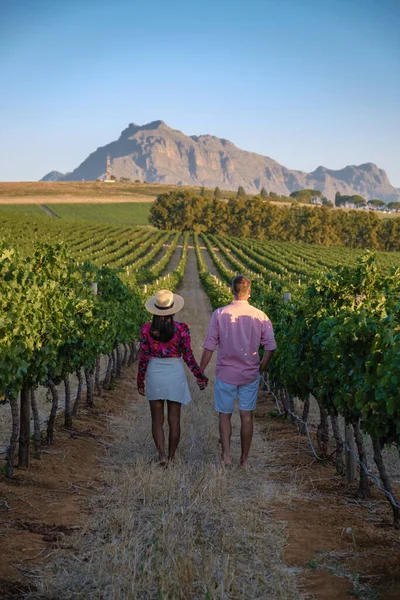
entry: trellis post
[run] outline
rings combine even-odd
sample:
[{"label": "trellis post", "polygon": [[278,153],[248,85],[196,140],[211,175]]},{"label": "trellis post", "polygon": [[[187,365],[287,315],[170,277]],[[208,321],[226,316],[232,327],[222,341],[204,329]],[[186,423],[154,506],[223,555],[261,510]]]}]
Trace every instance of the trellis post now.
[{"label": "trellis post", "polygon": [[346,477],[348,483],[353,483],[356,479],[356,464],[354,455],[355,449],[355,443],[354,436],[352,428],[350,424],[345,424],[345,439],[346,445],[345,449],[346,463]]}]

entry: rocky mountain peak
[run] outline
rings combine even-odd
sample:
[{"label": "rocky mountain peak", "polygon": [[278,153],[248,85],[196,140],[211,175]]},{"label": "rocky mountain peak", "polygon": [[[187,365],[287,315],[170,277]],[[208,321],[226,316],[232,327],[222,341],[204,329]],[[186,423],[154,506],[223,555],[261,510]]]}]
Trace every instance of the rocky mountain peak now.
[{"label": "rocky mountain peak", "polygon": [[348,195],[359,194],[368,199],[379,198],[387,201],[400,200],[400,190],[391,186],[385,172],[372,163],[365,163],[359,166],[351,165],[339,170],[334,170],[321,166],[311,173],[287,169],[269,157],[242,150],[229,141],[209,134],[187,136],[179,130],[172,129],[161,119],[142,125],[131,123],[123,130],[118,139],[96,150],[76,169],[61,178],[66,181],[94,180],[105,176],[107,154],[111,157],[112,174],[118,178],[178,185],[188,185],[235,190],[241,185],[248,193],[256,194],[263,188],[285,196],[299,189],[309,188],[321,190],[328,199],[333,199],[337,191]]},{"label": "rocky mountain peak", "polygon": [[160,129],[164,129],[172,131],[166,124],[163,120],[156,120],[141,126],[134,123],[130,123],[127,128],[122,131],[119,139],[127,139],[132,137],[140,131],[155,131]]}]

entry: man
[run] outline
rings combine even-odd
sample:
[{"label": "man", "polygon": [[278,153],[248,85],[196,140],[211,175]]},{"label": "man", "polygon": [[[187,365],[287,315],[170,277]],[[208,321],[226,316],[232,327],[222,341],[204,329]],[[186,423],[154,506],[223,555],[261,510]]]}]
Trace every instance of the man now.
[{"label": "man", "polygon": [[[248,300],[251,292],[251,281],[247,276],[239,275],[232,280],[232,291],[234,298],[230,305],[217,309],[212,315],[203,347],[203,351],[199,368],[204,371],[217,347],[216,379],[214,389],[214,409],[219,412],[219,428],[222,447],[222,461],[225,466],[231,464],[230,445],[232,431],[231,418],[234,409],[236,397],[238,397],[241,422],[241,455],[240,464],[246,468],[253,432],[253,414],[256,404],[260,375],[268,364],[276,348],[276,344],[271,322],[265,313],[249,304]],[[264,353],[260,363],[258,352],[261,344],[264,348]]]}]

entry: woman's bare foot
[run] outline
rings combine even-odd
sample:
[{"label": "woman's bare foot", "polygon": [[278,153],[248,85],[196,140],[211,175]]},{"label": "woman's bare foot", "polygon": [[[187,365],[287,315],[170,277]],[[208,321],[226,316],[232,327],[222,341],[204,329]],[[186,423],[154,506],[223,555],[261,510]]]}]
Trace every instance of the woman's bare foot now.
[{"label": "woman's bare foot", "polygon": [[159,466],[165,468],[168,466],[168,460],[166,456],[165,455],[160,457],[159,458]]},{"label": "woman's bare foot", "polygon": [[239,465],[244,469],[248,469],[249,466],[247,458],[246,459],[242,458],[241,457]]},{"label": "woman's bare foot", "polygon": [[230,456],[226,456],[222,455],[221,458],[221,465],[224,467],[229,467],[232,465],[232,461]]}]

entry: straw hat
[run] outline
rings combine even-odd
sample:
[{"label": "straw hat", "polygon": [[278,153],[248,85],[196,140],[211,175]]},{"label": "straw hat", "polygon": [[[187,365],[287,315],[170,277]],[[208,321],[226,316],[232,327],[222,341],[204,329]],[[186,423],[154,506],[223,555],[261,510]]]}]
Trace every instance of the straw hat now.
[{"label": "straw hat", "polygon": [[160,290],[146,302],[145,306],[148,312],[155,315],[166,316],[174,314],[181,310],[184,305],[184,300],[182,296],[173,293],[169,290]]}]

